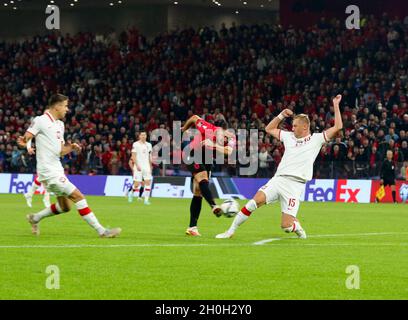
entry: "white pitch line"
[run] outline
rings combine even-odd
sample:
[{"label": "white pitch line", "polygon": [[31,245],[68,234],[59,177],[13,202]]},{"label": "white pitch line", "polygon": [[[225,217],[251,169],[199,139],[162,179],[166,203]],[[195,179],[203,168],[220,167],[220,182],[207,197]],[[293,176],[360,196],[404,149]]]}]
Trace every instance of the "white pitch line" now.
[{"label": "white pitch line", "polygon": [[[101,245],[82,245],[80,244],[76,245],[72,244],[60,245],[9,245],[0,246],[0,249],[64,249],[87,248],[130,248],[153,247],[249,247],[255,245],[252,243],[220,243],[216,244],[145,244]],[[298,246],[296,247],[305,246],[312,246],[310,247],[319,246],[373,246],[377,247],[384,246],[389,247],[408,246],[406,242],[397,244],[393,243],[374,243],[370,242],[362,243],[308,243],[304,240],[300,240],[295,242],[281,242],[278,247],[287,246],[285,247]]]},{"label": "white pitch line", "polygon": [[73,244],[51,245],[0,245],[0,249],[11,249],[16,248],[14,249],[37,248],[116,248],[137,247],[193,247],[216,246],[247,246],[253,244],[245,243],[231,243],[207,244],[203,243],[199,244],[194,244],[188,243],[182,244],[124,244],[102,245],[80,244]]},{"label": "white pitch line", "polygon": [[[232,247],[262,245],[270,242],[288,239],[293,239],[297,237],[288,237],[284,238],[274,238],[258,241],[254,243],[235,243],[225,240],[218,243],[214,243],[210,244],[206,243],[194,243],[164,244],[112,244],[108,245],[98,244],[72,244],[50,245],[0,245],[0,249],[21,249],[52,248],[59,248],[63,249],[76,248],[121,248],[144,247]],[[321,244],[308,243],[304,240],[299,240],[299,242],[280,242],[279,246],[355,246],[359,245],[364,246],[406,246],[408,243],[400,243],[398,244],[388,243],[319,243]],[[404,232],[400,233],[396,232],[384,232],[382,233],[368,233],[346,234],[311,235],[307,238],[339,237],[355,236],[360,237],[386,235],[407,235],[408,232]]]},{"label": "white pitch line", "polygon": [[[335,237],[361,237],[370,236],[391,235],[404,235],[408,234],[408,232],[384,232],[380,233],[365,233],[345,234],[331,234],[315,235],[311,235],[307,237],[309,238],[314,238]],[[255,245],[263,245],[274,241],[288,239],[293,239],[298,237],[288,237],[286,238],[272,238],[259,241],[252,243]],[[306,244],[309,245],[315,245],[313,244]]]},{"label": "white pitch line", "polygon": [[253,243],[253,245],[263,245],[270,242],[277,241],[281,240],[283,238],[270,238],[272,239],[267,239],[259,241]]}]

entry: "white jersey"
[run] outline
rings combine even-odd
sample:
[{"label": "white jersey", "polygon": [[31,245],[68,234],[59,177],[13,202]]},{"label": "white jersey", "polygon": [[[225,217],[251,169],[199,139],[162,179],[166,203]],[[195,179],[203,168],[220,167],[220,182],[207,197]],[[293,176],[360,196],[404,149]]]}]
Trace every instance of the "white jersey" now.
[{"label": "white jersey", "polygon": [[35,117],[27,131],[35,136],[36,142],[37,173],[40,181],[48,180],[59,176],[64,175],[64,170],[60,160],[60,155],[63,143],[65,143],[64,138],[64,123],[59,120],[55,120],[49,112],[45,112],[43,115]]},{"label": "white jersey", "polygon": [[139,141],[133,143],[132,149],[132,153],[136,153],[136,165],[137,165],[143,168],[150,168],[150,156],[152,152],[152,145],[148,142],[143,143]]},{"label": "white jersey", "polygon": [[313,175],[313,164],[323,144],[328,141],[325,132],[321,133],[315,133],[299,139],[295,137],[294,133],[286,131],[280,130],[279,137],[280,141],[282,141],[285,147],[285,151],[277,170],[275,176],[291,176],[297,178],[302,181],[307,181],[312,179]]}]

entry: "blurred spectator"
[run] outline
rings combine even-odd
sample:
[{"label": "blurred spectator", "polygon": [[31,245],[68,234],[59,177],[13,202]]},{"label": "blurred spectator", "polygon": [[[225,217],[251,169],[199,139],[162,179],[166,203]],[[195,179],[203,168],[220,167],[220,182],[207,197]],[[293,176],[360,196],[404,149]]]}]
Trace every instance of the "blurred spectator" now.
[{"label": "blurred spectator", "polygon": [[272,162],[272,158],[270,154],[268,152],[265,146],[262,146],[258,155],[259,163],[258,177],[266,178],[269,176],[270,168],[270,163]]}]

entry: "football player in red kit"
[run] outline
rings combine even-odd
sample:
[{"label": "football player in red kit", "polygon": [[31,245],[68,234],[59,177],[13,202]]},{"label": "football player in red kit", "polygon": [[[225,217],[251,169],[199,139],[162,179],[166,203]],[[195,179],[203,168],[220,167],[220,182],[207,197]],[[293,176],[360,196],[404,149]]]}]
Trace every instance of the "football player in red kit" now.
[{"label": "football player in red kit", "polygon": [[191,127],[195,127],[199,132],[190,143],[189,147],[194,153],[198,152],[202,152],[203,158],[206,151],[210,151],[213,155],[209,161],[204,161],[207,159],[195,159],[191,164],[188,164],[188,170],[192,173],[193,181],[193,196],[190,208],[190,223],[189,227],[186,231],[186,235],[196,236],[200,236],[197,226],[198,219],[201,211],[203,197],[211,207],[213,213],[219,218],[222,214],[222,210],[215,202],[211,191],[209,187],[209,180],[211,173],[211,169],[214,158],[214,154],[218,152],[226,156],[232,153],[236,143],[235,136],[229,132],[204,120],[198,116],[194,115],[188,119],[182,129],[183,133]]}]

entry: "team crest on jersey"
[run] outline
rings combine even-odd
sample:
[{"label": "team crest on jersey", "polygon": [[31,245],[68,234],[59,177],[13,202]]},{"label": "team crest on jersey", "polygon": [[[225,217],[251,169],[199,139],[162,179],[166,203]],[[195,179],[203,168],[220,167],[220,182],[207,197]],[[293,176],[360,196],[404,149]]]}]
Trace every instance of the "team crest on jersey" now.
[{"label": "team crest on jersey", "polygon": [[304,145],[305,143],[311,140],[311,139],[310,135],[309,137],[307,137],[301,140],[296,140],[296,147]]},{"label": "team crest on jersey", "polygon": [[61,133],[62,132],[58,131],[57,131],[56,135],[57,133],[57,138],[60,139],[61,139]]},{"label": "team crest on jersey", "polygon": [[60,177],[59,180],[61,183],[65,183],[66,179],[65,177]]}]

